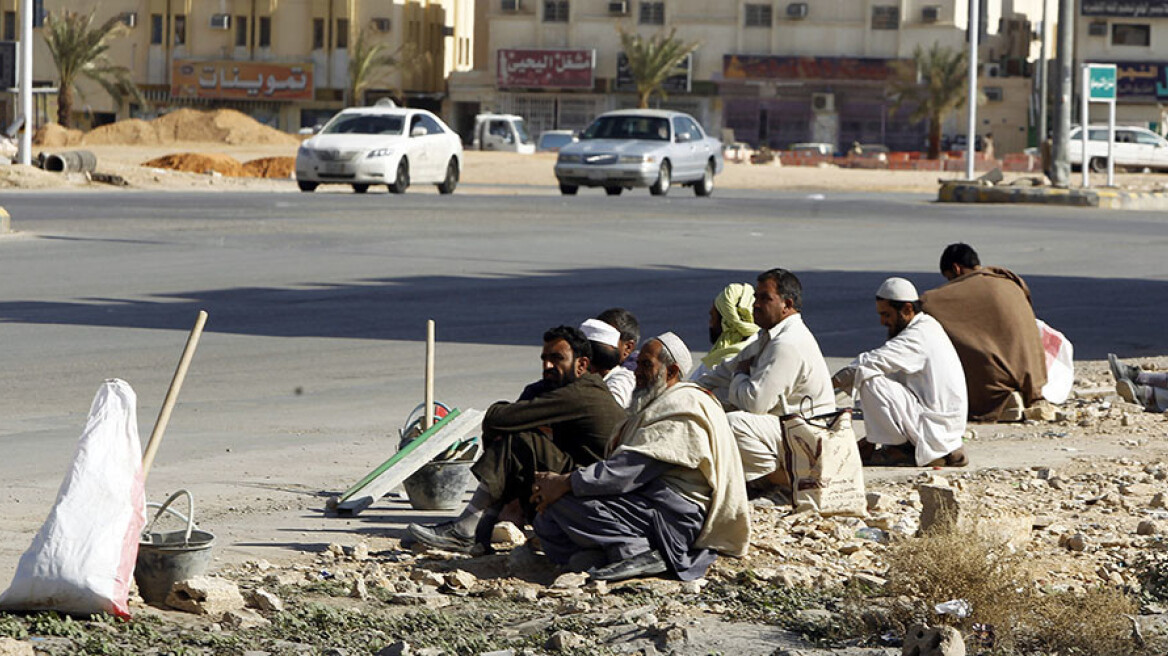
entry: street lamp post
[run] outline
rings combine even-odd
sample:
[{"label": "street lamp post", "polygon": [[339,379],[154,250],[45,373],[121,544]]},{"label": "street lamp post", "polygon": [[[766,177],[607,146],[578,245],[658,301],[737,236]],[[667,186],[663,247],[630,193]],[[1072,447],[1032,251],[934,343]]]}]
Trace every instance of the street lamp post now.
[{"label": "street lamp post", "polygon": [[20,91],[21,109],[24,125],[20,143],[20,164],[31,165],[31,146],[33,126],[32,77],[33,0],[23,0],[21,13],[20,78],[19,87]]},{"label": "street lamp post", "polygon": [[966,174],[966,179],[971,181],[974,177],[976,146],[976,107],[977,97],[978,47],[980,27],[980,0],[969,0],[969,80],[967,98],[968,108]]},{"label": "street lamp post", "polygon": [[1070,178],[1070,165],[1068,153],[1069,135],[1071,127],[1071,119],[1073,86],[1072,67],[1074,9],[1075,4],[1073,0],[1059,0],[1057,49],[1056,58],[1056,68],[1058,72],[1052,156],[1052,184],[1056,187],[1065,188],[1069,186]]}]

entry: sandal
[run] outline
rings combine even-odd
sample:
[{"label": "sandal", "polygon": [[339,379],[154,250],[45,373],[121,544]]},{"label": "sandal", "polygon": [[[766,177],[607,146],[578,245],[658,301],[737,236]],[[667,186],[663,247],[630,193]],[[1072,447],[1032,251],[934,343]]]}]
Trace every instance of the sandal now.
[{"label": "sandal", "polygon": [[916,466],[915,449],[910,445],[883,445],[880,449],[874,450],[866,461],[862,461],[864,465],[869,466],[891,467],[906,466]]}]

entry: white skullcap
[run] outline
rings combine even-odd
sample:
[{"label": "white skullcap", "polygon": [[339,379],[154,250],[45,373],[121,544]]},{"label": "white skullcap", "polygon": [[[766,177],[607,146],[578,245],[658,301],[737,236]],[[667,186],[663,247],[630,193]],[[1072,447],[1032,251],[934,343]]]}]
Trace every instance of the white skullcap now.
[{"label": "white skullcap", "polygon": [[620,336],[620,332],[614,327],[598,319],[587,319],[581,324],[580,329],[588,340],[615,347],[619,346]]},{"label": "white skullcap", "polygon": [[662,344],[663,349],[667,351],[673,358],[680,370],[680,377],[684,380],[688,374],[692,366],[692,357],[689,350],[680,337],[672,332],[667,332],[654,338]]},{"label": "white skullcap", "polygon": [[891,277],[884,281],[878,289],[876,295],[878,298],[890,301],[903,302],[911,302],[920,301],[919,296],[915,287],[909,280],[899,277]]}]

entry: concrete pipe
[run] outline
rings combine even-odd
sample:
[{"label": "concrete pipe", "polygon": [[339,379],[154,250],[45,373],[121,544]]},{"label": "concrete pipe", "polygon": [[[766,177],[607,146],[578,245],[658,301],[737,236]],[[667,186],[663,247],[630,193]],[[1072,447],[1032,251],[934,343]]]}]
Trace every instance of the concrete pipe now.
[{"label": "concrete pipe", "polygon": [[49,154],[44,161],[44,170],[51,172],[94,172],[97,160],[94,152],[81,150]]}]

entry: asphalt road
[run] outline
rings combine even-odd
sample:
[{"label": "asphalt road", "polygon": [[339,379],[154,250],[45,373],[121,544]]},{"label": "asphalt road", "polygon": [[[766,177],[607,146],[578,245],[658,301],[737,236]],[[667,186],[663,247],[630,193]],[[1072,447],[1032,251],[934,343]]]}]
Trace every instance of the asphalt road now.
[{"label": "asphalt road", "polygon": [[209,321],[157,463],[161,468],[195,468],[207,453],[238,453],[325,441],[365,440],[395,433],[408,412],[421,401],[424,321],[433,317],[438,323],[437,396],[457,406],[479,407],[511,396],[536,375],[541,331],[561,323],[574,324],[610,306],[626,306],[641,318],[646,336],[674,329],[697,351],[706,348],[705,327],[710,299],[729,281],[752,281],[759,270],[780,265],[798,272],[805,286],[805,319],[834,363],[884,340],[873,309],[873,291],[887,275],[905,275],[923,290],[942,283],[936,263],[945,244],[967,240],[987,263],[1011,267],[1031,283],[1038,315],[1071,337],[1079,358],[1168,353],[1168,230],[1164,217],[1151,213],[1012,206],[942,205],[905,195],[720,192],[712,199],[696,199],[685,188],[662,200],[640,193],[611,198],[592,190],[572,199],[466,186],[449,198],[427,192],[391,195],[101,192],[5,193],[0,199],[19,234],[0,238],[0,480],[59,480],[98,384],[111,376],[128,380],[138,392],[142,435],[145,441],[197,310],[208,310]]}]

